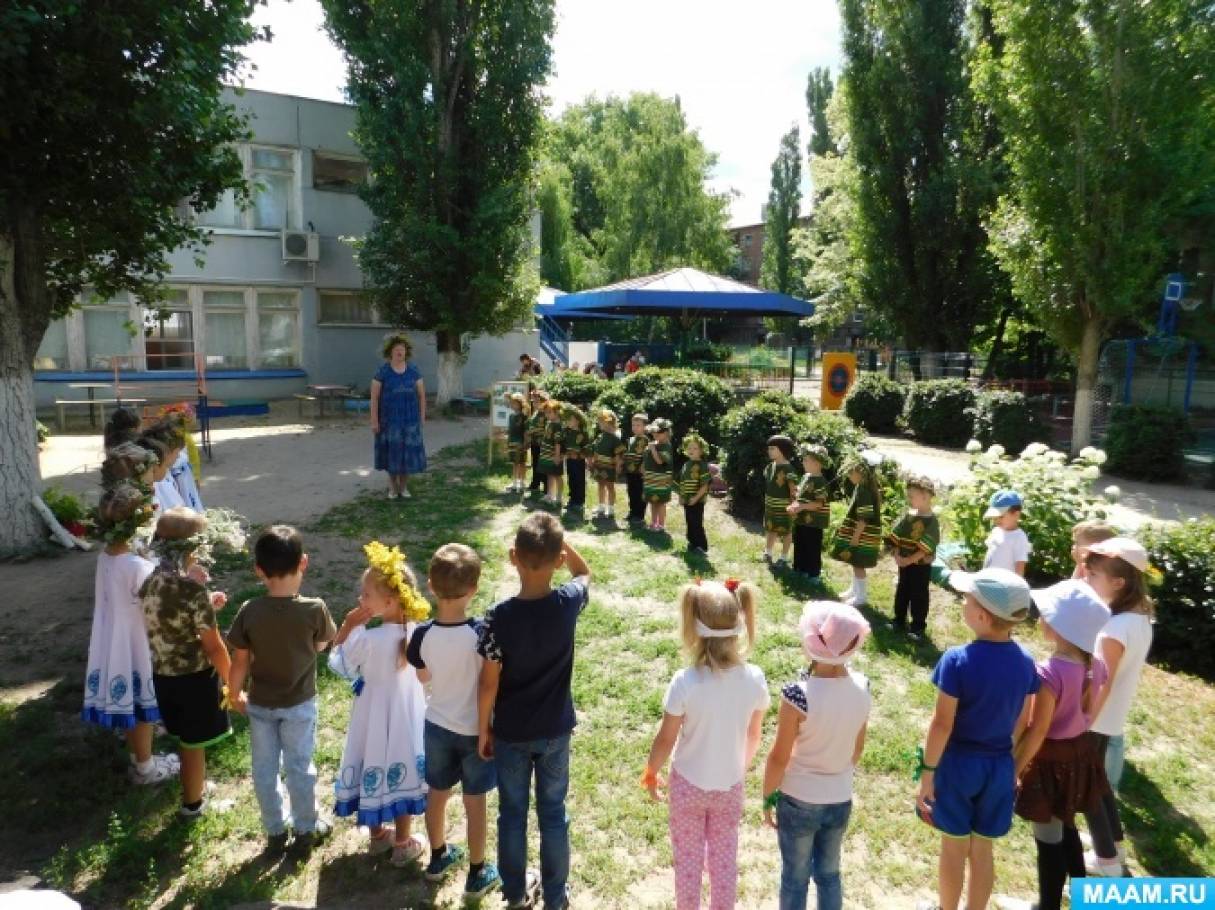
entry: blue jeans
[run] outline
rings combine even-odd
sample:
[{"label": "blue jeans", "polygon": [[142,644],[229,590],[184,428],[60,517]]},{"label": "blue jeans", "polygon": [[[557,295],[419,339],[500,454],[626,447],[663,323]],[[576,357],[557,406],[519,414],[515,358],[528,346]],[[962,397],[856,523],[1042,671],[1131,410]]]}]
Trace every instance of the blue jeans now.
[{"label": "blue jeans", "polygon": [[286,789],[290,799],[291,825],[297,834],[314,831],[317,820],[315,789],[317,775],[313,760],[317,720],[316,702],[314,698],[287,708],[269,708],[249,703],[247,710],[250,729],[253,783],[260,810],[263,827],[271,835],[281,834],[287,829],[288,819],[283,810],[282,785],[279,775],[280,761],[286,776]]},{"label": "blue jeans", "polygon": [[570,734],[560,737],[516,743],[496,740],[494,745],[499,794],[498,839],[499,871],[502,877],[504,898],[509,902],[522,900],[526,886],[527,826],[531,781],[535,771],[536,809],[540,839],[541,876],[545,907],[558,908],[564,906],[570,864],[569,821],[565,807],[569,776]]},{"label": "blue jeans", "polygon": [[782,859],[782,867],[779,904],[780,910],[806,910],[809,881],[812,876],[816,885],[818,910],[842,910],[842,889],[840,873],[840,857],[843,838],[851,811],[851,801],[834,804],[810,804],[782,794],[777,806],[778,841]]},{"label": "blue jeans", "polygon": [[1117,794],[1124,771],[1125,759],[1125,740],[1124,735],[1109,736],[1105,749],[1104,758],[1104,767],[1112,791]]}]

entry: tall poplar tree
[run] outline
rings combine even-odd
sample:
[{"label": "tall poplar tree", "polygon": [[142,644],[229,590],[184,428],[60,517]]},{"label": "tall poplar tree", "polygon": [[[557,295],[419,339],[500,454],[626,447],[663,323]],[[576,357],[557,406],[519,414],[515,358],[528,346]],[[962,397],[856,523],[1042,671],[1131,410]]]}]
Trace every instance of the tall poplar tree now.
[{"label": "tall poplar tree", "polygon": [[349,69],[347,90],[356,107],[355,138],[368,162],[371,178],[360,192],[373,214],[372,228],[358,243],[359,260],[370,297],[395,323],[435,332],[439,358],[438,404],[461,396],[464,333],[503,333],[529,314],[539,287],[529,229],[536,153],[542,129],[543,85],[550,71],[554,8],[550,0],[322,0],[329,32],[346,54]]},{"label": "tall poplar tree", "polygon": [[992,249],[1012,280],[1014,292],[1077,358],[1077,378],[1072,439],[1074,450],[1088,444],[1101,345],[1117,321],[1150,310],[1167,266],[1171,223],[1210,187],[1215,167],[1215,13],[1205,0],[991,0],[995,30],[1003,45],[990,47],[977,64],[979,90],[996,112],[1005,137],[1010,185],[992,219]]},{"label": "tall poplar tree", "polygon": [[796,124],[781,138],[780,149],[771,169],[771,185],[765,223],[760,283],[763,287],[784,294],[792,293],[796,282],[796,264],[793,257],[793,230],[797,227],[800,216],[801,186],[801,153],[799,128]]},{"label": "tall poplar tree", "polygon": [[806,97],[811,129],[811,134],[808,149],[811,156],[822,156],[828,154],[838,154],[838,147],[831,133],[828,118],[828,106],[834,93],[834,85],[828,68],[819,67],[811,70],[808,79]]},{"label": "tall poplar tree", "polygon": [[193,224],[186,202],[196,210],[210,209],[229,188],[248,199],[239,158],[232,144],[249,136],[243,117],[221,99],[222,84],[235,78],[242,59],[240,50],[257,36],[249,20],[254,0],[213,0],[207,4],[174,0],[124,0],[120,3],[79,3],[62,0],[0,4],[0,515],[0,556],[31,549],[45,537],[30,500],[40,489],[35,427],[33,360],[50,321],[68,314],[86,288],[104,298],[125,290],[151,302],[168,268],[167,255],[178,246],[201,250],[207,233]]}]

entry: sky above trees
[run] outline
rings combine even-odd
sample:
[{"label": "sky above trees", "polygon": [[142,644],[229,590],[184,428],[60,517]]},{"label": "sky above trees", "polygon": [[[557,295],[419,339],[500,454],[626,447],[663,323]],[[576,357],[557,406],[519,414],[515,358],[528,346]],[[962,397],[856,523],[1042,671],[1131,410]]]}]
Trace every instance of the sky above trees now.
[{"label": "sky above trees", "polygon": [[[756,223],[769,194],[771,160],[783,134],[796,122],[808,138],[805,97],[807,72],[815,66],[828,66],[836,73],[840,57],[839,16],[835,0],[775,0],[752,8],[721,0],[683,0],[655,3],[651,0],[558,0],[554,74],[547,86],[554,114],[596,92],[600,97],[643,90],[680,98],[688,123],[719,158],[711,183],[715,191],[735,190],[739,194],[731,204],[731,224]],[[340,53],[321,29],[323,18],[319,0],[272,0],[255,14],[255,23],[271,26],[274,41],[255,45],[248,54],[257,68],[246,77],[249,88],[340,101],[346,72]],[[803,170],[804,198],[808,196],[808,171]]]}]

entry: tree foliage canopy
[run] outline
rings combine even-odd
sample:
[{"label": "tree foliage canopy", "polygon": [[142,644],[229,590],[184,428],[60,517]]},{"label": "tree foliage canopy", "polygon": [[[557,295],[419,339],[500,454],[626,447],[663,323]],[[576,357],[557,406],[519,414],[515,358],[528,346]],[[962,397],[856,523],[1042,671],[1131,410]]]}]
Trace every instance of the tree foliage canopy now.
[{"label": "tree foliage canopy", "polygon": [[359,262],[370,294],[395,322],[435,330],[441,354],[458,350],[458,335],[468,332],[503,333],[531,310],[537,289],[528,223],[533,204],[532,185],[542,121],[542,87],[550,71],[553,0],[429,0],[419,3],[402,0],[323,0],[328,31],[346,54],[349,70],[347,91],[357,107],[355,137],[369,164],[371,178],[361,191],[375,221],[358,246]]},{"label": "tree foliage canopy", "polygon": [[810,156],[821,156],[829,154],[838,154],[839,150],[831,131],[828,115],[828,108],[835,88],[828,68],[820,67],[814,69],[809,73],[806,95],[811,131],[811,135],[808,147]]},{"label": "tree foliage canopy", "polygon": [[782,137],[778,155],[772,164],[770,192],[766,220],[760,283],[764,287],[785,294],[793,292],[796,279],[796,263],[793,257],[793,232],[800,218],[801,184],[801,153],[799,129],[796,124]]},{"label": "tree foliage canopy", "polygon": [[696,132],[689,128],[678,101],[640,92],[627,98],[591,99],[569,107],[550,125],[545,156],[569,194],[572,232],[569,244],[553,258],[555,263],[573,262],[575,267],[544,272],[551,284],[568,275],[574,284],[563,289],[572,290],[685,265],[721,272],[729,265],[733,252],[726,229],[729,197],[710,191],[706,185],[717,157],[706,149]]},{"label": "tree foliage canopy", "polygon": [[50,320],[66,313],[86,286],[105,298],[123,289],[153,298],[156,283],[168,271],[167,253],[182,246],[200,248],[206,235],[194,225],[183,201],[200,210],[211,208],[228,188],[247,196],[235,144],[249,135],[243,118],[221,98],[222,82],[235,78],[242,59],[240,49],[257,37],[249,19],[255,0],[216,0],[207,4],[133,0],[117,4],[85,4],[42,0],[0,7],[0,235],[11,252],[18,325],[3,325],[3,333],[19,331],[30,362]]}]

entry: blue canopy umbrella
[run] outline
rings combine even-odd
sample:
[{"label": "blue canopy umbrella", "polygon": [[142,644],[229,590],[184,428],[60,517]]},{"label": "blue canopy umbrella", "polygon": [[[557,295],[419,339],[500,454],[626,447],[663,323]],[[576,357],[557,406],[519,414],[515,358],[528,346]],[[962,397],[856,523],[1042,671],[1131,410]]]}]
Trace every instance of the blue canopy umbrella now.
[{"label": "blue canopy umbrella", "polygon": [[556,297],[551,304],[537,308],[537,314],[557,319],[612,318],[643,315],[699,318],[720,315],[778,316],[809,317],[816,311],[813,304],[788,295],[760,290],[730,279],[686,267],[666,271],[650,276],[630,279],[599,288]]}]

